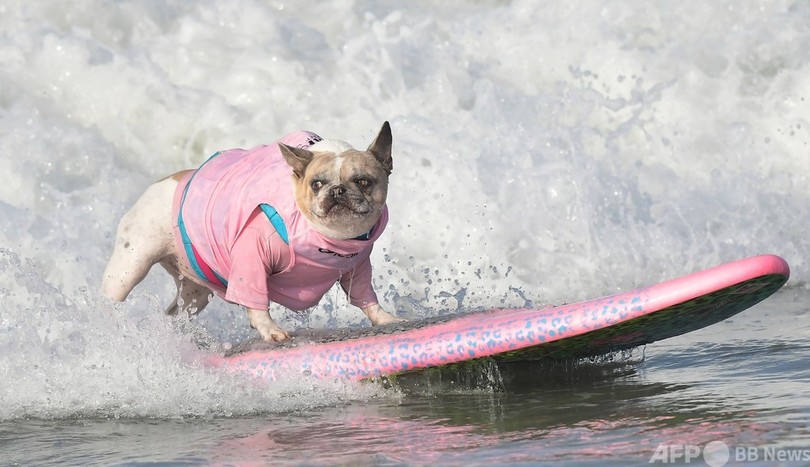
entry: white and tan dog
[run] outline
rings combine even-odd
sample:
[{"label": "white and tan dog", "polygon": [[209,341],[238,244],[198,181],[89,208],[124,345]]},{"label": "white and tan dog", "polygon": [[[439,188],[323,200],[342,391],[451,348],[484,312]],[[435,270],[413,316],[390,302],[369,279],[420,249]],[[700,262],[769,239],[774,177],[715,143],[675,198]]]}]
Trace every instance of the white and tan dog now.
[{"label": "white and tan dog", "polygon": [[173,277],[179,292],[166,312],[196,314],[208,304],[212,292],[247,309],[249,321],[265,341],[280,341],[290,337],[269,317],[268,304],[274,302],[297,311],[314,306],[337,281],[350,297],[351,303],[361,308],[373,325],[402,321],[381,308],[371,285],[370,251],[387,224],[387,186],[392,167],[390,126],[386,121],[373,143],[362,152],[341,141],[323,140],[313,133],[301,131],[283,137],[275,144],[246,150],[236,149],[218,152],[199,168],[180,172],[151,185],[119,223],[114,251],[103,275],[102,292],[111,299],[122,302],[155,264],[160,263]]}]

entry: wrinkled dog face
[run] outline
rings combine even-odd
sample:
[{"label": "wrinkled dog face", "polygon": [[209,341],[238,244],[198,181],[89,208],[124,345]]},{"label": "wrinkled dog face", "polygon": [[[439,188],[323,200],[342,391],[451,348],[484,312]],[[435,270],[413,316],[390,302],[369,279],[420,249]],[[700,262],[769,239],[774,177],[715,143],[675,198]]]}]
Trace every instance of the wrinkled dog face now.
[{"label": "wrinkled dog face", "polygon": [[367,233],[377,221],[386,201],[389,175],[392,169],[392,159],[391,155],[392,137],[389,123],[385,122],[375,140],[366,151],[359,151],[342,142],[326,140],[317,143],[307,150],[279,144],[283,156],[293,170],[296,200],[298,208],[320,233],[335,239],[350,239]]}]

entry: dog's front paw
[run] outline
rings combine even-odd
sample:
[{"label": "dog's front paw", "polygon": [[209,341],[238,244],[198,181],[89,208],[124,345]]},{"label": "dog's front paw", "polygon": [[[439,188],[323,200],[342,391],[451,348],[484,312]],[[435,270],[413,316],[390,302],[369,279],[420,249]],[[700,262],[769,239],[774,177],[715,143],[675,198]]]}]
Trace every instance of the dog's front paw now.
[{"label": "dog's front paw", "polygon": [[387,312],[378,304],[375,304],[361,309],[370,320],[373,326],[382,325],[393,323],[406,321],[405,319],[399,318]]},{"label": "dog's front paw", "polygon": [[278,342],[286,340],[290,338],[289,333],[285,331],[276,325],[271,326],[265,326],[256,328],[259,333],[264,341],[269,342]]},{"label": "dog's front paw", "polygon": [[280,328],[270,317],[266,310],[248,309],[248,315],[251,327],[257,330],[265,342],[279,342],[290,338],[289,333]]}]

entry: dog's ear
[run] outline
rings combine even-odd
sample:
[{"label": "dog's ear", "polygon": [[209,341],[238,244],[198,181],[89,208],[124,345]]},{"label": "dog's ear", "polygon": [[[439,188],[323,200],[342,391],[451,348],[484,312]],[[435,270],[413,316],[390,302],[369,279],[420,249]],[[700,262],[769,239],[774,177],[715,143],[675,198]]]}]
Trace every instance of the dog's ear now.
[{"label": "dog's ear", "polygon": [[281,153],[297,178],[302,178],[309,163],[313,160],[314,154],[308,150],[287,145],[283,143],[278,143]]},{"label": "dog's ear", "polygon": [[367,152],[371,153],[382,165],[387,171],[390,174],[393,168],[392,155],[392,135],[389,122],[385,121],[379,133],[373,143],[368,147]]}]

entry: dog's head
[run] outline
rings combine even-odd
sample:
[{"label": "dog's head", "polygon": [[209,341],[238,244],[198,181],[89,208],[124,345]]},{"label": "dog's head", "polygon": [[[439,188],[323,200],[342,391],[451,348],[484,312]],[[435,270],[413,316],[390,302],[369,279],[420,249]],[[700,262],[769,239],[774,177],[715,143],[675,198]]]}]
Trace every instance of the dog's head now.
[{"label": "dog's head", "polygon": [[392,170],[392,136],[389,124],[385,122],[373,143],[364,151],[360,151],[341,141],[323,140],[305,149],[298,148],[279,143],[282,154],[293,171],[297,207],[320,233],[334,239],[351,239],[369,232],[376,223],[385,205],[387,194],[388,178]]}]

